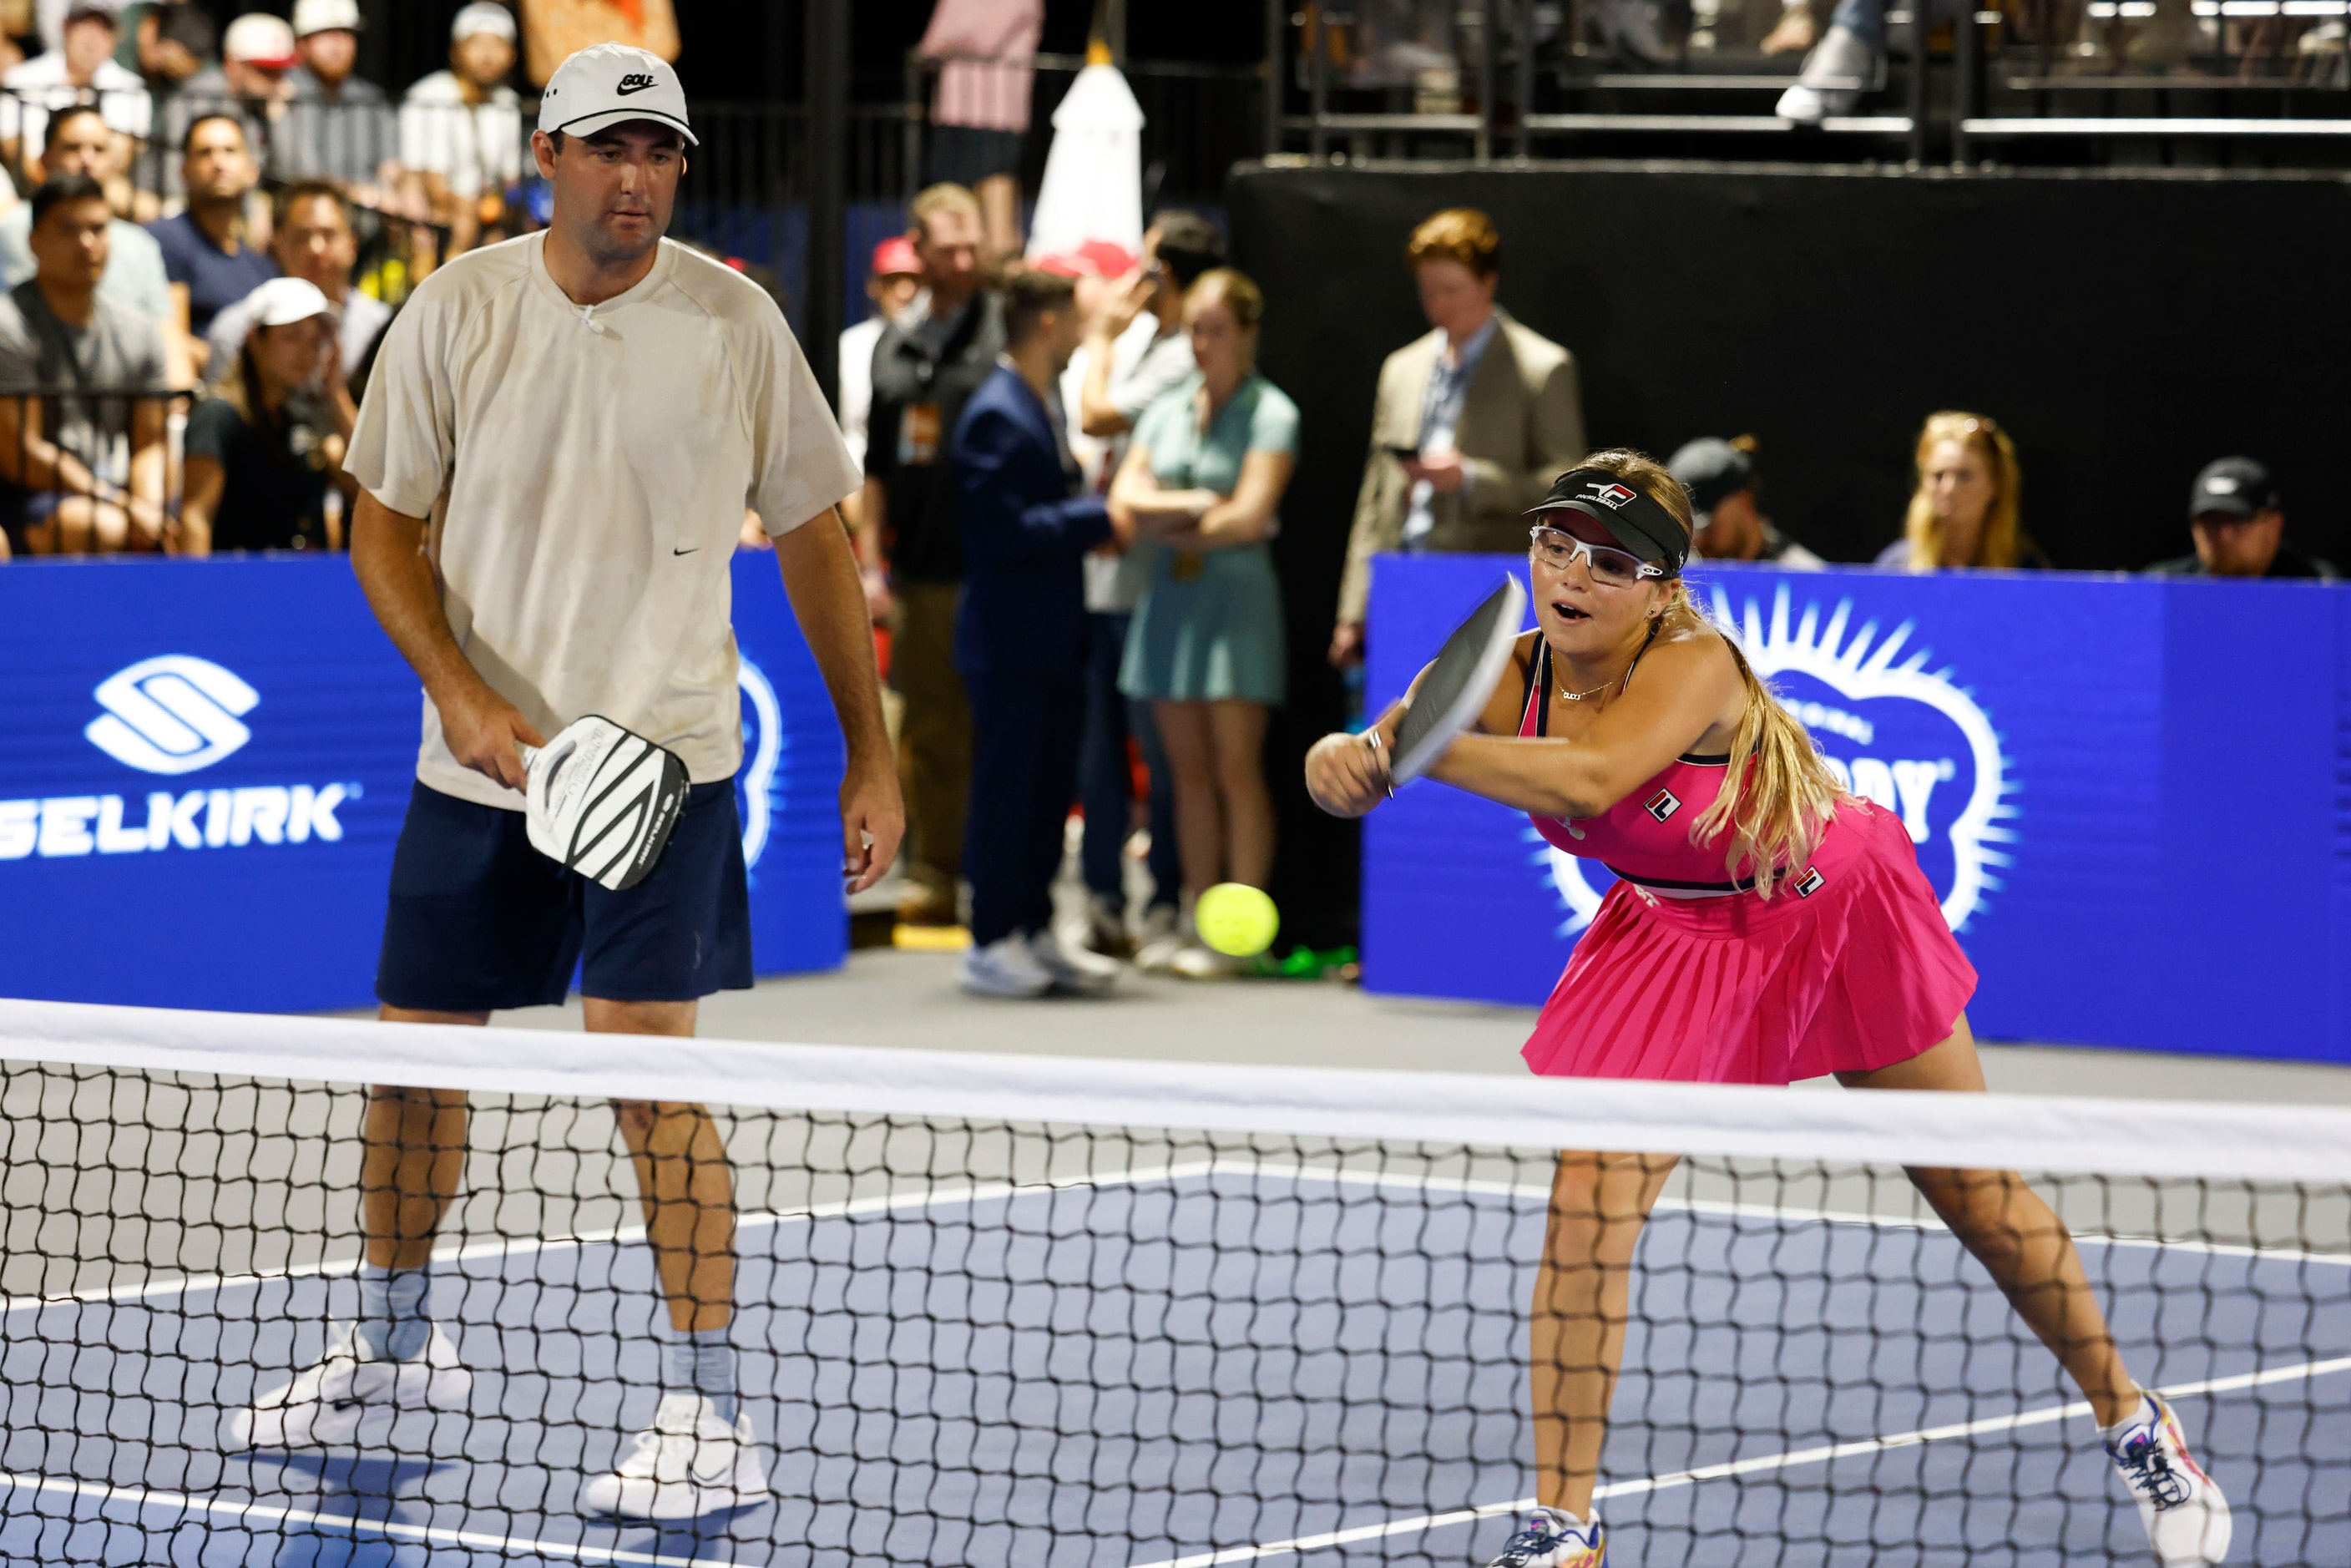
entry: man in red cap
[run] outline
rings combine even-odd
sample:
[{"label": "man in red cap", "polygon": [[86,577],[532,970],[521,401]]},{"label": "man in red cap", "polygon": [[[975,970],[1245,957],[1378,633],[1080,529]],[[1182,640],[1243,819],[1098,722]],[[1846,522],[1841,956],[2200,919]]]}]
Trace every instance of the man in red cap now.
[{"label": "man in red cap", "polygon": [[[841,331],[839,342],[837,407],[841,427],[850,451],[862,470],[872,397],[873,354],[886,323],[904,316],[922,296],[922,265],[912,243],[904,235],[893,235],[874,247],[865,292],[873,308],[867,318]],[[863,570],[870,605],[878,620],[888,609],[886,579],[877,566]],[[852,528],[859,522],[855,504],[862,497],[852,496],[843,506]]]}]

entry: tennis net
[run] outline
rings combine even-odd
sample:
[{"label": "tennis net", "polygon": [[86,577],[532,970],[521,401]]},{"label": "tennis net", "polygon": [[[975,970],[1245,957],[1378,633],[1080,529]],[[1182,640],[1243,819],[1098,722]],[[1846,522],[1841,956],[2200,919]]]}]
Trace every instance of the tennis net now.
[{"label": "tennis net", "polygon": [[[1487,1563],[1541,1485],[1529,1367],[1539,1261],[1583,1212],[1554,1194],[1562,1145],[1680,1155],[1620,1280],[1622,1360],[1594,1491],[1615,1564],[2145,1563],[2147,1537],[2077,1389],[1902,1168],[2018,1169],[2073,1228],[2082,1265],[2133,1376],[2168,1395],[2235,1512],[2231,1563],[2339,1563],[2351,1501],[2351,1113],[2306,1109],[1557,1082],[644,1040],[0,1002],[0,1561],[92,1563],[895,1563],[1180,1568],[1245,1563]],[[709,1102],[735,1173],[735,1351],[772,1491],[748,1505],[666,1523],[618,1522],[582,1511],[583,1481],[611,1467],[667,1390],[669,1327],[612,1100]],[[357,1309],[361,1118],[371,1081],[466,1089],[475,1105],[461,1193],[438,1237],[430,1306],[473,1375],[461,1409],[403,1408],[354,1444],[269,1449],[228,1439],[239,1410],[316,1357]]]}]

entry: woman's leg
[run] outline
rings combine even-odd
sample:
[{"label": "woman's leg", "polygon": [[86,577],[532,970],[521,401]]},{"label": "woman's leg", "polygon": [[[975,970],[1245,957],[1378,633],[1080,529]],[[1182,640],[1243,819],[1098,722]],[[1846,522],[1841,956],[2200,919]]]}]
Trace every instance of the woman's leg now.
[{"label": "woman's leg", "polygon": [[[2102,1428],[2121,1421],[2137,1410],[2138,1396],[2065,1225],[2015,1172],[1910,1167],[1907,1176],[1945,1223],[1991,1275],[2018,1313],[2056,1356],[2087,1398]],[[1847,1087],[1981,1092],[1986,1087],[1970,1027],[1962,1013],[1949,1037],[1916,1058],[1878,1070],[1838,1074]]]},{"label": "woman's leg", "polygon": [[1218,794],[1215,751],[1207,702],[1155,702],[1153,711],[1172,777],[1176,829],[1186,904],[1223,877],[1224,809]]},{"label": "woman's leg", "polygon": [[1676,1162],[1675,1156],[1571,1152],[1562,1154],[1554,1180],[1545,1249],[1539,1269],[1531,1322],[1531,1390],[1535,1428],[1538,1501],[1588,1521],[1625,1336],[1632,1257],[1645,1222]]},{"label": "woman's leg", "polygon": [[1229,880],[1260,888],[1268,885],[1275,847],[1275,814],[1263,771],[1262,752],[1269,714],[1266,705],[1228,698],[1208,704],[1215,754],[1217,786],[1223,804],[1225,832],[1224,873]]}]

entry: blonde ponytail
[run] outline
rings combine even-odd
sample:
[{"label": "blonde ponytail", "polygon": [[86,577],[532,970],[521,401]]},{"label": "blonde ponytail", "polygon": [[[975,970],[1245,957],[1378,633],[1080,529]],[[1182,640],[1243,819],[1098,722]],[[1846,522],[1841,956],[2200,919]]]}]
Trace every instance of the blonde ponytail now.
[{"label": "blonde ponytail", "polygon": [[[1735,639],[1710,621],[1691,599],[1683,579],[1669,581],[1659,631],[1707,631],[1722,638],[1737,666],[1746,696],[1732,740],[1729,777],[1714,801],[1689,824],[1689,840],[1700,847],[1726,838],[1725,863],[1730,881],[1752,879],[1759,895],[1769,898],[1786,877],[1800,874],[1819,843],[1844,794],[1808,733],[1756,674]],[[1693,528],[1687,493],[1664,466],[1644,454],[1619,449],[1590,455],[1578,466],[1602,469],[1637,486],[1665,507],[1687,536]]]}]

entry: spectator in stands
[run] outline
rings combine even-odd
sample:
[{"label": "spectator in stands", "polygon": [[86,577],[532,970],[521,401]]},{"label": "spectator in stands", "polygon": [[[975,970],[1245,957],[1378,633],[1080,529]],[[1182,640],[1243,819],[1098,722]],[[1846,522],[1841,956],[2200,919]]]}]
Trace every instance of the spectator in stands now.
[{"label": "spectator in stands", "polygon": [[[62,174],[43,183],[30,200],[36,276],[0,298],[0,476],[19,488],[19,535],[35,553],[65,554],[160,548],[165,538],[165,416],[163,339],[157,323],[101,293],[114,215],[98,182],[86,174]],[[76,388],[47,398],[20,395],[40,388]]]},{"label": "spectator in stands", "polygon": [[[392,317],[391,308],[350,285],[359,248],[350,220],[350,207],[339,186],[326,180],[298,183],[280,190],[275,202],[271,256],[283,276],[305,280],[325,298],[337,320],[340,366],[349,371],[361,365]],[[244,299],[219,311],[208,330],[208,365],[216,382],[234,368],[264,298],[273,287],[266,282]]]},{"label": "spectator in stands", "polygon": [[[117,216],[110,226],[109,259],[99,287],[104,292],[136,313],[161,323],[172,316],[168,280],[161,251],[152,235]],[[64,109],[47,118],[42,163],[52,176],[84,174],[104,184],[116,173],[117,139],[96,107],[84,105]],[[0,288],[12,288],[34,277],[36,267],[29,242],[32,214],[29,205],[21,204],[0,216]]]},{"label": "spectator in stands", "polygon": [[2011,439],[1990,417],[1947,410],[1928,416],[1914,448],[1917,483],[1907,513],[1904,535],[1881,551],[1875,564],[1917,572],[1953,568],[2047,568],[2048,560],[2022,528],[2020,518],[2021,471]]},{"label": "spectator in stands", "polygon": [[1186,294],[1186,317],[1197,370],[1144,413],[1113,484],[1111,503],[1120,527],[1151,533],[1157,543],[1152,576],[1135,612],[1122,672],[1121,687],[1130,697],[1149,701],[1170,766],[1183,873],[1184,915],[1173,972],[1200,979],[1232,974],[1238,964],[1198,943],[1189,914],[1200,892],[1225,880],[1266,886],[1274,853],[1274,816],[1261,763],[1268,712],[1286,695],[1285,637],[1279,585],[1268,544],[1295,462],[1299,413],[1290,400],[1254,370],[1263,299],[1256,285],[1240,272],[1221,267],[1205,274]]},{"label": "spectator in stands", "polygon": [[45,175],[37,159],[24,162],[25,152],[44,145],[48,115],[76,103],[94,101],[120,142],[119,162],[127,167],[132,142],[150,135],[153,106],[143,81],[111,58],[119,38],[116,0],[74,0],[66,16],[62,46],[9,68],[0,78],[0,158],[25,168],[28,177],[37,181]]},{"label": "spectator in stands", "polygon": [[1110,988],[1120,971],[1114,961],[1061,943],[1052,930],[1052,882],[1062,859],[1063,829],[1074,794],[1083,710],[1084,613],[1081,559],[1113,533],[1102,497],[1084,490],[1065,441],[1058,381],[1081,338],[1073,280],[1041,269],[1014,275],[1004,287],[1005,356],[967,403],[951,440],[967,581],[955,636],[955,664],[971,693],[975,738],[966,865],[972,889],[971,944],[960,974],[964,988],[985,996],[1036,996],[1055,987],[1094,992]]},{"label": "spectator in stands", "polygon": [[117,62],[136,72],[151,95],[155,130],[131,161],[128,182],[133,189],[129,205],[117,205],[135,221],[147,222],[161,214],[164,193],[180,192],[178,154],[192,111],[183,89],[210,68],[218,47],[218,28],[209,12],[193,0],[167,0],[146,7],[125,43],[131,57],[126,61],[119,49]]},{"label": "spectator in stands", "polygon": [[[837,405],[841,427],[853,460],[863,465],[872,397],[873,356],[886,325],[907,315],[923,297],[922,264],[912,243],[903,235],[893,235],[875,246],[865,289],[871,308],[869,316],[841,331],[839,345]],[[879,573],[869,585],[869,594],[879,583]]]},{"label": "spectator in stands", "polygon": [[310,282],[288,276],[264,284],[246,304],[251,329],[212,394],[195,408],[187,425],[185,478],[178,535],[178,552],[196,557],[225,550],[342,549],[342,496],[333,491],[358,413],[340,371],[335,312],[327,298]]},{"label": "spectator in stands", "polygon": [[956,496],[946,448],[966,401],[992,372],[1004,342],[1000,306],[981,286],[982,217],[977,198],[959,185],[935,185],[920,193],[911,204],[910,240],[921,263],[929,299],[918,316],[885,326],[874,355],[864,486],[860,504],[859,559],[867,569],[885,564],[893,611],[892,679],[903,699],[898,760],[909,825],[904,856],[911,890],[899,909],[903,924],[946,926],[955,923],[972,751],[968,700],[953,662],[954,626],[963,575]]},{"label": "spectator in stands", "polygon": [[[1152,968],[1164,968],[1182,945],[1177,936],[1181,879],[1169,770],[1147,703],[1130,700],[1117,688],[1132,614],[1152,571],[1152,546],[1131,540],[1125,548],[1090,554],[1084,562],[1089,629],[1086,732],[1081,753],[1081,800],[1085,818],[1081,864],[1089,892],[1088,945],[1098,952],[1120,956],[1131,949]],[[1106,489],[1123,456],[1128,434],[1141,413],[1196,370],[1183,317],[1183,295],[1199,277],[1224,262],[1222,244],[1211,224],[1189,211],[1159,214],[1144,235],[1142,265],[1092,321],[1074,369],[1075,392],[1066,392],[1077,429],[1071,442],[1090,466],[1089,482]],[[1123,849],[1131,810],[1130,737],[1143,752],[1151,788],[1148,812],[1152,894],[1131,938],[1126,929]]]},{"label": "spectator in stands", "polygon": [[[194,122],[208,116],[229,116],[240,125],[256,169],[273,161],[275,146],[288,110],[293,90],[291,72],[300,61],[292,29],[282,17],[253,11],[233,19],[221,37],[222,61],[192,76],[165,105],[162,119],[165,136],[172,145],[183,145]],[[168,186],[166,195],[179,196],[184,187]]]},{"label": "spectator in stands", "polygon": [[1044,22],[1044,0],[938,0],[916,52],[939,66],[929,120],[931,128],[926,167],[929,180],[974,189],[984,213],[983,256],[993,262],[1017,256],[1020,252],[1019,166],[1029,120],[1034,61]]},{"label": "spectator in stands", "polygon": [[194,120],[186,135],[181,166],[188,200],[184,212],[148,225],[162,252],[172,297],[172,329],[186,346],[188,361],[199,375],[205,374],[210,350],[204,337],[217,314],[278,273],[275,263],[247,244],[246,201],[257,178],[243,124],[229,114],[208,114]]},{"label": "spectator in stands", "polygon": [[354,74],[361,16],[356,0],[296,0],[292,28],[302,64],[290,76],[290,105],[273,148],[272,174],[281,180],[335,180],[345,184],[353,201],[377,208],[403,185],[397,119],[383,89]]},{"label": "spectator in stands", "polygon": [[2235,456],[2215,460],[2199,473],[2191,490],[2189,511],[2193,554],[2156,563],[2147,570],[2162,576],[2335,580],[2342,575],[2332,562],[2304,553],[2284,540],[2283,499],[2267,467],[2250,457]]},{"label": "spectator in stands", "polygon": [[422,78],[406,93],[400,113],[402,162],[422,182],[423,195],[435,219],[451,227],[450,254],[462,253],[476,245],[484,225],[501,222],[506,188],[523,178],[525,137],[519,97],[505,82],[517,58],[517,27],[511,12],[489,0],[475,0],[459,10],[451,27],[450,68]]},{"label": "spectator in stands", "polygon": [[1436,213],[1414,230],[1405,253],[1432,331],[1390,355],[1383,365],[1375,397],[1371,444],[1357,501],[1329,659],[1341,667],[1362,659],[1374,555],[1382,552],[1521,552],[1525,538],[1524,512],[1543,498],[1556,475],[1575,465],[1586,450],[1575,361],[1570,351],[1518,323],[1494,303],[1499,278],[1500,236],[1486,214],[1463,207]]},{"label": "spectator in stands", "polygon": [[1685,444],[1674,454],[1667,466],[1690,497],[1696,530],[1692,558],[1761,564],[1799,570],[1822,570],[1827,563],[1815,553],[1782,535],[1760,510],[1757,498],[1761,484],[1753,461],[1758,444],[1750,434],[1729,440],[1706,436]]}]

